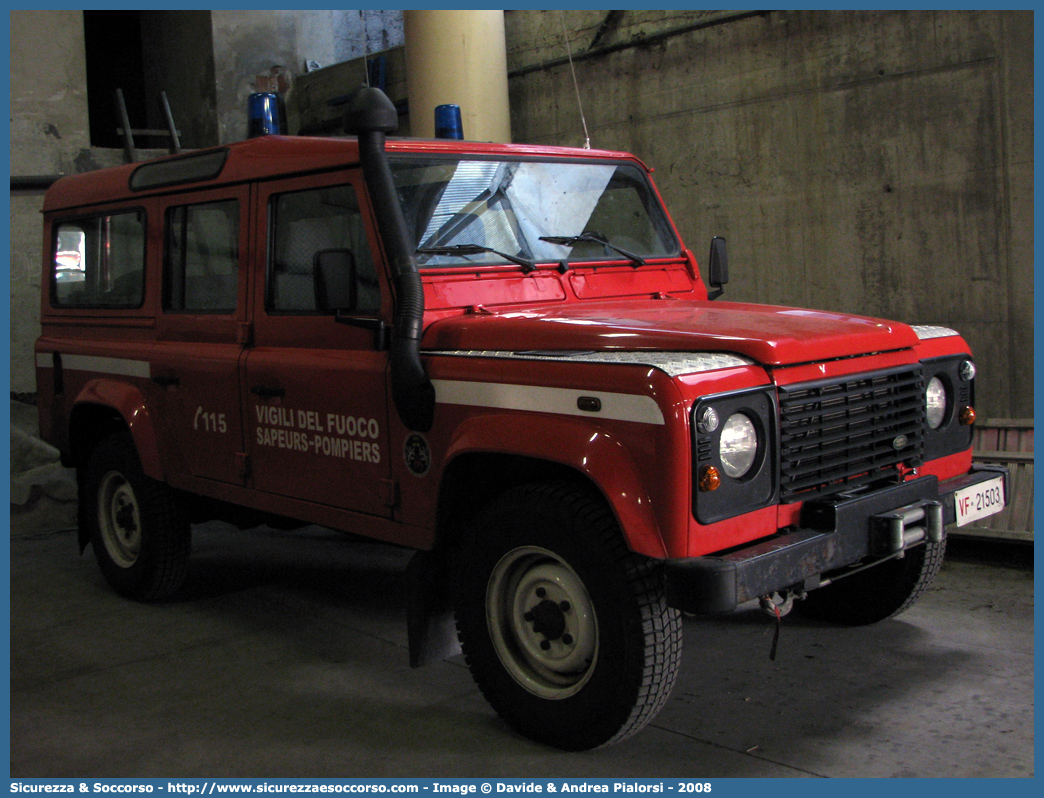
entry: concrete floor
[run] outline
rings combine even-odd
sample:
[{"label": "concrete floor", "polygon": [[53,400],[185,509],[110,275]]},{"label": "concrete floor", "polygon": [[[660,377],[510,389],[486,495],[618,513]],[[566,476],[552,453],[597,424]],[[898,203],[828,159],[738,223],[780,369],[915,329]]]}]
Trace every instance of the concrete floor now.
[{"label": "concrete floor", "polygon": [[262,529],[245,533],[214,523],[196,530],[192,568],[183,599],[156,606],[120,600],[103,583],[90,551],[79,557],[73,533],[14,532],[11,547],[11,775],[15,777],[323,777],[554,777],[722,777],[1033,776],[1033,551],[951,544],[951,554],[931,594],[900,618],[869,628],[842,629],[786,617],[776,662],[768,660],[773,625],[755,608],[715,620],[686,619],[684,669],[666,709],[642,733],[616,746],[582,754],[561,753],[521,738],[504,725],[483,701],[459,657],[418,670],[408,668],[401,594],[407,553],[313,528],[291,533]]}]

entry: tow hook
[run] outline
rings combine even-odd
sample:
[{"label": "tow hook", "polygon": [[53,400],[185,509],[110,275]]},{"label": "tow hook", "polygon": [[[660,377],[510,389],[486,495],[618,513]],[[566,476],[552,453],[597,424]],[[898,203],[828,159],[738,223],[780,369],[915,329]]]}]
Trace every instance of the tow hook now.
[{"label": "tow hook", "polygon": [[796,596],[793,591],[787,590],[780,592],[776,592],[759,597],[760,608],[768,615],[773,618],[782,618],[789,614],[793,607]]},{"label": "tow hook", "polygon": [[763,612],[775,619],[775,629],[770,650],[770,660],[775,661],[781,628],[781,620],[792,610],[795,598],[803,598],[803,596],[797,596],[794,591],[785,590],[781,592],[776,592],[759,597],[759,606]]}]

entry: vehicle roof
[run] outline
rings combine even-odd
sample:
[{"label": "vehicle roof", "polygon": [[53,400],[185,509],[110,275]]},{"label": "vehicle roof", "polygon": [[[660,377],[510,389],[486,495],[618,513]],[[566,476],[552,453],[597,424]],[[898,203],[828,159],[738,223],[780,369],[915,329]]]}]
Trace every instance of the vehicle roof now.
[{"label": "vehicle roof", "polygon": [[[63,177],[52,185],[45,195],[44,212],[89,206],[164,193],[178,193],[262,179],[329,170],[359,164],[359,151],[357,138],[263,136],[213,148]],[[447,140],[396,139],[388,138],[385,149],[390,153],[444,154],[451,155],[469,154],[488,157],[538,157],[629,160],[644,164],[628,153],[588,149],[521,144],[505,144]],[[223,151],[228,153],[220,173],[214,178],[138,190],[130,189],[131,176],[144,166]]]}]

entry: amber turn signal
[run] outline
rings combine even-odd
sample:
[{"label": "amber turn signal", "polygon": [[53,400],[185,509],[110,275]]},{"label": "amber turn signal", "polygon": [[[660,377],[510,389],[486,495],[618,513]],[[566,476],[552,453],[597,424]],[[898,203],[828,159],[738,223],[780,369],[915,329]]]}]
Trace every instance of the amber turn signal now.
[{"label": "amber turn signal", "polygon": [[699,489],[705,492],[714,491],[720,486],[721,480],[719,472],[717,468],[713,466],[706,466],[700,471],[699,484]]},{"label": "amber turn signal", "polygon": [[976,411],[971,406],[966,406],[961,411],[959,415],[959,422],[961,425],[968,426],[972,425],[976,419]]}]

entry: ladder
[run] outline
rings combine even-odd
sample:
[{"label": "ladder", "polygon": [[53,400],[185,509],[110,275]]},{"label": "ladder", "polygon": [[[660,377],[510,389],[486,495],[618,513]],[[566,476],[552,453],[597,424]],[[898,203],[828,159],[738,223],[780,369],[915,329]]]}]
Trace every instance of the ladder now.
[{"label": "ladder", "polygon": [[179,133],[175,126],[167,97],[164,91],[160,92],[161,105],[168,129],[131,129],[128,113],[123,93],[121,88],[116,88],[115,93],[115,102],[122,127],[117,127],[117,132],[123,139],[125,156],[128,163],[134,163],[137,159],[134,136],[150,136],[169,137],[170,141],[169,151],[173,154],[181,153]]}]

